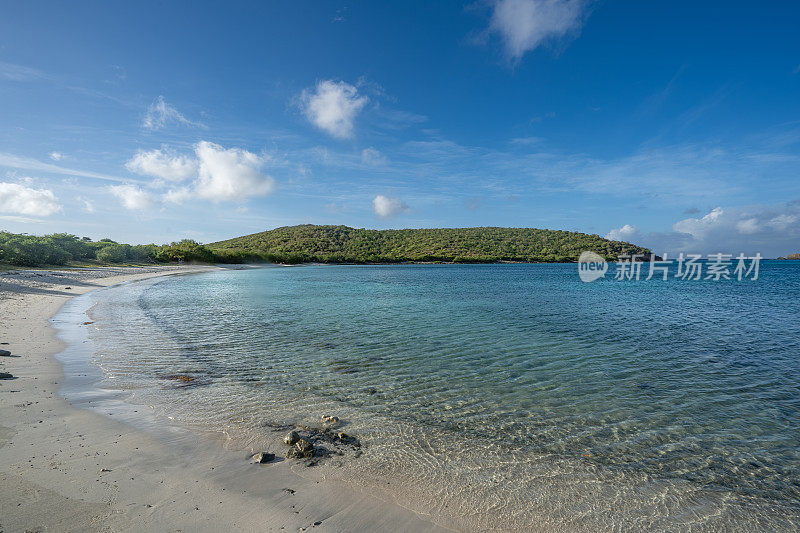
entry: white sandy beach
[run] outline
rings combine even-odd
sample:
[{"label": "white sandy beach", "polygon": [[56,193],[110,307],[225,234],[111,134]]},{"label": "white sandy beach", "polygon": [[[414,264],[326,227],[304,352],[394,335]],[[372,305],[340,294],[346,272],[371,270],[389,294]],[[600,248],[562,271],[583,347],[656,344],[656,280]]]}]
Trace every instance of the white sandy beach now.
[{"label": "white sandy beach", "polygon": [[[63,367],[54,357],[63,347],[48,321],[70,297],[101,287],[149,277],[206,270],[214,267],[171,267],[94,269],[71,271],[15,271],[0,273],[0,343],[0,349],[11,350],[13,357],[0,357],[0,371],[13,374],[14,379],[0,380],[0,532],[33,531],[299,531],[428,531],[442,529],[423,516],[390,502],[390,496],[367,494],[352,485],[297,475],[290,460],[263,465],[251,464],[246,453],[227,451],[216,441],[174,427],[156,436],[94,411],[73,407],[59,395]],[[269,450],[281,456],[283,450]]]}]

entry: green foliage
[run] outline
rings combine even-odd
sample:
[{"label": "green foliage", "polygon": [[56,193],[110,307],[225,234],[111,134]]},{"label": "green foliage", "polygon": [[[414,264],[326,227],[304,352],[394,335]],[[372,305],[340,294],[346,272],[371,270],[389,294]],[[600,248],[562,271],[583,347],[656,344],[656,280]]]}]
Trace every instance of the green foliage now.
[{"label": "green foliage", "polygon": [[96,251],[96,259],[102,262],[113,263],[121,263],[126,261],[130,247],[129,245],[115,244],[109,244]]},{"label": "green foliage", "polygon": [[326,263],[377,263],[432,262],[483,263],[507,261],[524,262],[574,262],[582,251],[591,250],[613,261],[621,254],[650,254],[649,250],[630,244],[581,233],[525,228],[495,228],[376,230],[357,229],[344,226],[324,226],[302,225],[277,229],[207,245],[203,245],[191,240],[184,240],[166,245],[128,245],[105,239],[96,242],[65,233],[41,236],[0,232],[0,263],[23,266],[63,265],[73,262],[129,263],[168,262],[238,263],[263,261],[287,263],[321,262]]},{"label": "green foliage", "polygon": [[67,234],[58,234],[38,236],[0,232],[0,263],[23,266],[65,265],[69,263],[94,262],[109,263],[196,262],[241,262],[245,254],[225,252],[218,254],[193,241],[184,241],[161,246],[153,244],[132,246],[127,244],[121,244],[109,239],[103,239],[97,242],[85,237],[81,238]]},{"label": "green foliage", "polygon": [[371,230],[337,226],[301,225],[281,228],[206,245],[217,254],[229,253],[255,256],[270,261],[288,263],[318,262],[329,263],[470,262],[574,262],[582,251],[591,250],[610,260],[616,260],[620,254],[649,254],[650,250],[628,243],[608,240],[595,235],[574,232],[525,228],[503,228],[493,227],[450,229]]}]

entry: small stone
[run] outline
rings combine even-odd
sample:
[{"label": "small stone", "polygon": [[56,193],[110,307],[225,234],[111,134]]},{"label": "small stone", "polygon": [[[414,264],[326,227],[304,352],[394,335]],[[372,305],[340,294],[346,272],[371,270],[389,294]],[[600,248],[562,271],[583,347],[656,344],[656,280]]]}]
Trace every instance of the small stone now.
[{"label": "small stone", "polygon": [[0,372],[0,379],[13,379],[14,377],[12,374],[4,372]]},{"label": "small stone", "polygon": [[300,438],[299,434],[295,431],[292,431],[286,435],[284,439],[285,444],[292,446],[296,444]]},{"label": "small stone", "polygon": [[314,446],[307,440],[300,438],[295,445],[295,448],[302,454],[307,457],[313,455],[314,450]]},{"label": "small stone", "polygon": [[300,438],[290,450],[287,454],[287,458],[309,458],[313,456],[315,450],[313,445],[308,441],[304,439]]},{"label": "small stone", "polygon": [[339,422],[340,420],[337,416],[329,415],[323,415],[321,418],[322,421],[329,424],[335,424]]},{"label": "small stone", "polygon": [[11,356],[11,352],[7,350],[0,350],[0,356],[4,356],[7,357]]},{"label": "small stone", "polygon": [[275,460],[275,454],[266,452],[261,452],[254,455],[253,458],[256,463],[263,464],[271,462]]}]

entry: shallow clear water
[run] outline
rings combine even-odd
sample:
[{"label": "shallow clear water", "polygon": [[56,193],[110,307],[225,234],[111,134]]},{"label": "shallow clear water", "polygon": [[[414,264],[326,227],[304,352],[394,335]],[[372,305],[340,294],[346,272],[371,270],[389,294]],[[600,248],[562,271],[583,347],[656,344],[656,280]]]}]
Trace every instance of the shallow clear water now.
[{"label": "shallow clear water", "polygon": [[[281,433],[272,429],[275,424],[318,421],[322,414],[337,414],[365,444],[362,457],[324,462],[317,472],[388,490],[402,503],[462,527],[541,528],[797,528],[800,523],[800,262],[766,261],[758,281],[579,281],[576,265],[470,265],[314,266],[228,271],[158,279],[94,293],[96,360],[106,372],[105,386],[129,391],[131,402],[152,405],[165,415],[194,427],[228,433],[232,446],[279,449]],[[176,372],[197,378],[187,386],[163,378]]]}]

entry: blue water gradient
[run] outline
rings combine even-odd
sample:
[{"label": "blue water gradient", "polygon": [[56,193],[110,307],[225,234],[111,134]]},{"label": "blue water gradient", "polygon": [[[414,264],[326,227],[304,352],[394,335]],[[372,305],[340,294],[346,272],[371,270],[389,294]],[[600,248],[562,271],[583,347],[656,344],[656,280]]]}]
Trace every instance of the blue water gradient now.
[{"label": "blue water gradient", "polygon": [[[579,281],[576,265],[474,265],[308,266],[206,273],[120,287],[100,294],[92,316],[99,321],[95,339],[103,351],[96,358],[108,375],[108,385],[133,392],[131,400],[160,407],[164,414],[191,425],[222,431],[243,445],[262,446],[276,441],[269,428],[273,422],[313,421],[326,412],[342,417],[365,442],[365,457],[339,466],[340,476],[353,480],[398,479],[409,505],[443,513],[442,500],[474,527],[499,523],[506,527],[615,527],[796,527],[800,520],[800,261],[764,261],[757,281],[613,281],[613,274],[591,284]],[[174,386],[163,377],[173,372],[195,376],[192,386]]]}]

